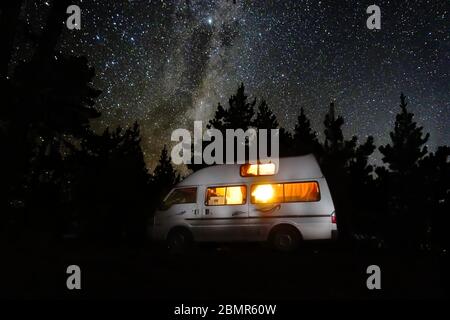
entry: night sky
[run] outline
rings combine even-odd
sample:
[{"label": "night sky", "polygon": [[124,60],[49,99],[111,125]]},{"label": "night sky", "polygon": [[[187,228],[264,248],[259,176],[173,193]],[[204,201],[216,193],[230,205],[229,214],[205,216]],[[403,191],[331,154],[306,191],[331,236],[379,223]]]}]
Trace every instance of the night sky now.
[{"label": "night sky", "polygon": [[[73,2],[81,7],[81,30],[65,31],[60,46],[62,52],[87,56],[97,73],[94,85],[103,91],[96,107],[102,112],[102,118],[93,125],[99,129],[120,124],[127,125],[137,120],[141,125],[143,140],[142,144],[149,166],[153,166],[164,143],[171,145],[170,138],[172,130],[179,128],[193,129],[193,120],[210,120],[218,103],[225,105],[240,83],[244,82],[248,94],[267,100],[283,126],[292,129],[302,105],[323,139],[323,118],[331,99],[336,102],[337,112],[343,115],[346,122],[344,132],[349,136],[355,134],[362,140],[366,135],[373,135],[377,145],[386,143],[398,109],[400,91],[404,92],[417,121],[431,134],[429,145],[432,150],[438,145],[450,144],[450,83],[449,79],[450,53],[449,1],[272,1],[191,1],[126,1],[86,0]],[[26,1],[23,17],[33,31],[39,32],[49,8],[45,1]],[[381,9],[381,30],[370,30],[366,28],[367,7],[375,2]],[[379,161],[380,153],[375,153],[372,160]],[[22,51],[27,44],[19,44],[18,49]]]}]

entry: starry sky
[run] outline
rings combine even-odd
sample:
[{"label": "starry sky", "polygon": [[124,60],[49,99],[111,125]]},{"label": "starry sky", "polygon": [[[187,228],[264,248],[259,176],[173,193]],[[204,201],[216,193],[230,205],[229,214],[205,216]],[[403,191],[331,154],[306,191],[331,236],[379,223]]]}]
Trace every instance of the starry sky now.
[{"label": "starry sky", "polygon": [[[267,100],[282,126],[292,129],[302,106],[323,140],[323,119],[330,101],[335,101],[338,113],[346,120],[344,132],[347,136],[358,135],[362,141],[368,135],[374,135],[377,146],[388,142],[398,108],[400,92],[404,92],[417,121],[431,134],[429,146],[432,150],[438,145],[450,144],[450,80],[450,46],[449,1],[344,1],[282,0],[278,1],[220,0],[215,1],[199,0],[137,0],[133,1],[73,0],[81,9],[81,30],[65,31],[59,47],[63,53],[86,55],[96,70],[95,87],[104,91],[96,103],[103,116],[92,125],[99,130],[107,126],[128,125],[137,120],[141,125],[142,144],[149,167],[154,167],[163,144],[174,145],[170,140],[171,131],[177,128],[193,129],[193,120],[208,121],[212,116],[219,101],[224,106],[242,81],[249,96]],[[24,12],[24,21],[37,32],[42,28],[49,1],[28,0]],[[367,7],[374,3],[381,7],[381,30],[370,30],[366,27]],[[380,153],[374,153],[372,160],[379,161]]]}]

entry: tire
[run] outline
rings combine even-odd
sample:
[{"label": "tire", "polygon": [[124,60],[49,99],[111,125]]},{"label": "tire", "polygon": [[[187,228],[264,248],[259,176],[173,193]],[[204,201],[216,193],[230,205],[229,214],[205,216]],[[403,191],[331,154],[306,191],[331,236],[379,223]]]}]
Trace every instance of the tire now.
[{"label": "tire", "polygon": [[187,252],[190,247],[191,247],[193,240],[192,234],[187,229],[181,228],[177,228],[169,232],[166,243],[168,252],[172,254],[179,254]]},{"label": "tire", "polygon": [[271,231],[269,239],[269,243],[271,247],[278,251],[285,252],[292,252],[299,248],[302,238],[300,232],[295,228],[288,225],[281,226],[275,227],[273,231]]}]

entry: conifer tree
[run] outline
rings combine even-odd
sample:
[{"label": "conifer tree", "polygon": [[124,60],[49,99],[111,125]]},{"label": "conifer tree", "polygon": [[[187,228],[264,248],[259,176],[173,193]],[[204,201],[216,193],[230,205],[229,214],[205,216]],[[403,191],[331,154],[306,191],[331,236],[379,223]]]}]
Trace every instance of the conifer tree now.
[{"label": "conifer tree", "polygon": [[379,149],[383,156],[382,161],[386,163],[391,171],[406,174],[411,172],[417,166],[419,161],[427,154],[427,147],[423,145],[429,140],[429,134],[423,134],[423,127],[417,125],[417,123],[413,121],[414,114],[408,111],[406,107],[407,107],[406,97],[402,93],[400,97],[400,105],[401,111],[396,116],[394,131],[390,133],[391,143],[384,146],[380,146]]},{"label": "conifer tree", "polygon": [[168,153],[167,145],[164,145],[163,149],[162,149],[158,163],[153,173],[152,178],[152,182],[153,188],[157,191],[159,198],[163,197],[170,189],[174,185],[179,182],[180,178],[179,174],[177,173],[172,164],[171,158]]},{"label": "conifer tree", "polygon": [[279,128],[279,124],[277,120],[276,116],[271,109],[270,109],[265,100],[263,100],[259,103],[258,108],[258,110],[255,118],[252,125],[258,129],[275,129]]},{"label": "conifer tree", "polygon": [[311,127],[310,121],[305,114],[303,107],[300,110],[300,114],[297,118],[297,122],[294,129],[293,141],[295,150],[295,154],[299,155],[303,155],[311,153],[318,154],[320,153],[321,146],[317,138],[317,134]]},{"label": "conifer tree", "polygon": [[332,194],[336,209],[336,213],[340,230],[341,238],[345,239],[349,239],[353,230],[352,219],[352,206],[350,190],[350,180],[347,173],[347,167],[351,158],[354,156],[354,152],[356,145],[358,139],[354,136],[349,140],[345,140],[342,130],[344,119],[340,116],[336,116],[334,103],[332,102],[326,115],[324,123],[325,131],[324,151],[320,162],[325,175],[330,186],[330,190]]},{"label": "conifer tree", "polygon": [[382,191],[386,205],[386,219],[390,222],[384,226],[386,236],[392,245],[398,245],[412,249],[424,243],[431,218],[427,202],[427,191],[422,188],[428,174],[420,171],[419,164],[427,153],[427,149],[425,145],[429,138],[429,134],[424,134],[422,129],[413,119],[414,114],[408,111],[406,99],[402,92],[400,99],[400,111],[396,116],[394,130],[390,134],[391,142],[384,146],[380,146],[379,149],[383,156],[382,160],[389,168],[377,167],[378,181],[379,186]]},{"label": "conifer tree", "polygon": [[245,131],[252,126],[254,114],[254,107],[256,103],[256,98],[249,102],[246,94],[245,93],[245,88],[242,83],[238,88],[236,94],[231,96],[228,103],[228,108],[223,108],[219,103],[213,119],[209,121],[207,127],[218,129],[224,133],[226,129],[242,129]]}]

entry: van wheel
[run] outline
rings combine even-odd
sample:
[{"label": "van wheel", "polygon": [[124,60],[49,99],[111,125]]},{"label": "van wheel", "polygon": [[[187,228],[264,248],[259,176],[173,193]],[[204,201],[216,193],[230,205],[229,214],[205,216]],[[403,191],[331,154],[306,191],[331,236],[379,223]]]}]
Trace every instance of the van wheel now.
[{"label": "van wheel", "polygon": [[291,226],[279,226],[274,229],[270,234],[269,241],[272,247],[278,251],[287,252],[292,252],[298,248],[302,238],[298,230]]},{"label": "van wheel", "polygon": [[191,233],[187,230],[183,228],[178,228],[171,231],[170,232],[167,238],[167,248],[169,252],[173,254],[177,254],[185,252],[191,247],[193,240]]}]

